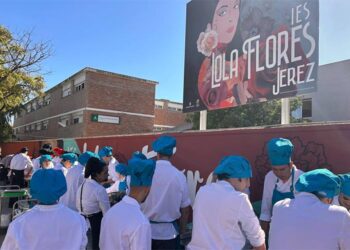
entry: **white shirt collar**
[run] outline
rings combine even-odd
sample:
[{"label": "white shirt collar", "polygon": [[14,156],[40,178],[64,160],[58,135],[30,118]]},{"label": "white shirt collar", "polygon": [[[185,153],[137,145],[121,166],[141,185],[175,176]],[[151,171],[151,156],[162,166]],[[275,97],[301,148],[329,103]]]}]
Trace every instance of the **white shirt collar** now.
[{"label": "white shirt collar", "polygon": [[63,205],[60,203],[56,203],[58,204],[51,205],[47,205],[37,204],[34,208],[39,210],[42,211],[49,211],[58,209],[62,207]]},{"label": "white shirt collar", "polygon": [[170,161],[166,160],[157,160],[156,164],[157,162],[157,164],[166,165],[172,165]]},{"label": "white shirt collar", "polygon": [[136,206],[141,209],[140,205],[137,200],[127,195],[125,196],[124,196],[122,200],[126,203],[132,205]]},{"label": "white shirt collar", "polygon": [[228,182],[224,180],[220,180],[216,182],[218,183],[217,184],[224,186],[226,188],[231,188],[235,191],[236,191],[234,187]]}]

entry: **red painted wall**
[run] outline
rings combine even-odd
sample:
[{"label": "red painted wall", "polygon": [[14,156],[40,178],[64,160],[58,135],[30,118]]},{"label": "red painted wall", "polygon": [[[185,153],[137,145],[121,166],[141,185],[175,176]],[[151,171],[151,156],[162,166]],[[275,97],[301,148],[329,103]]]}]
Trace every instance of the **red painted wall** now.
[{"label": "red painted wall", "polygon": [[[177,138],[177,151],[173,158],[173,163],[181,170],[186,170],[190,190],[194,196],[194,190],[198,189],[200,183],[193,179],[197,174],[197,177],[203,178],[202,184],[206,182],[209,175],[223,156],[230,155],[241,155],[247,157],[253,166],[253,177],[251,183],[251,195],[252,201],[261,199],[263,183],[264,177],[269,170],[269,165],[265,149],[266,142],[274,137],[286,137],[292,140],[295,147],[295,151],[292,159],[299,168],[306,171],[318,168],[328,168],[335,173],[341,173],[350,172],[350,124],[331,124],[329,125],[320,125],[294,126],[271,128],[253,128],[220,130],[204,132],[195,132],[177,133],[171,134]],[[87,150],[95,151],[97,145],[100,147],[107,145],[114,147],[114,154],[122,161],[130,157],[131,153],[137,150],[147,152],[151,151],[151,143],[160,134],[149,134],[147,135],[119,136],[111,137],[87,138],[77,138],[76,142],[82,152],[83,151],[85,142]],[[40,148],[41,142],[37,141],[8,143],[2,145],[3,155],[15,152],[21,147],[25,145],[29,147],[31,152]],[[143,147],[148,145],[148,150]]]}]

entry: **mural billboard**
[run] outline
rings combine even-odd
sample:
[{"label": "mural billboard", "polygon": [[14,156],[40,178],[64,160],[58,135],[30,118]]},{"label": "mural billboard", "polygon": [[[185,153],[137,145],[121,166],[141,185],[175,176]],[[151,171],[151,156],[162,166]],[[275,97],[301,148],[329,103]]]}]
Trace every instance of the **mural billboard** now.
[{"label": "mural billboard", "polygon": [[187,4],[185,59],[184,94],[183,111],[187,112],[228,108],[251,103],[294,96],[316,91],[318,64],[319,0],[193,0]]}]

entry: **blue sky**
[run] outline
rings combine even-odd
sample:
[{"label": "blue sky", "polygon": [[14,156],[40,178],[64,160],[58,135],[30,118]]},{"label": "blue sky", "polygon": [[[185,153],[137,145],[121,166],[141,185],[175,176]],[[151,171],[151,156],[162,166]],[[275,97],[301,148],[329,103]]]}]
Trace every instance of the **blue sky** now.
[{"label": "blue sky", "polygon": [[[1,9],[0,24],[5,26],[15,33],[20,33],[24,31],[33,30],[35,41],[50,41],[53,48],[53,54],[43,65],[45,70],[51,72],[45,76],[47,88],[54,86],[81,69],[87,66],[157,81],[159,82],[156,92],[156,97],[182,102],[184,61],[185,29],[186,0],[97,0],[93,1],[81,0],[0,0]],[[350,0],[320,0],[320,45],[320,65],[343,60],[350,59]]]}]

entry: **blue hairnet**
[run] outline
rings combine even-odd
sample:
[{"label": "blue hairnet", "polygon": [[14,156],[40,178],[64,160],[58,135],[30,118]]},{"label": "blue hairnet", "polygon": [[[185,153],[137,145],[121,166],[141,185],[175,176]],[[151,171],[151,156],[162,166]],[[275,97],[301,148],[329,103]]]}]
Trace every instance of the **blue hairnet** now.
[{"label": "blue hairnet", "polygon": [[251,178],[252,176],[252,171],[251,166],[248,160],[245,158],[241,156],[226,156],[228,157],[224,157],[214,171],[214,174],[219,175],[226,175],[230,178]]},{"label": "blue hairnet", "polygon": [[164,155],[169,156],[173,155],[173,149],[176,145],[176,139],[173,137],[165,135],[160,137],[152,143],[152,147],[154,151],[160,154]]},{"label": "blue hairnet", "polygon": [[42,165],[44,161],[52,161],[52,157],[49,155],[42,155],[40,158],[39,163],[40,161],[40,165]]},{"label": "blue hairnet", "polygon": [[98,153],[98,154],[100,158],[104,157],[108,157],[112,156],[112,151],[113,151],[112,147],[106,146],[102,148]]},{"label": "blue hairnet", "polygon": [[316,169],[303,174],[299,178],[295,185],[295,187],[298,192],[302,192],[315,193],[322,196],[329,198],[333,198],[335,196],[339,194],[341,181],[339,177],[327,169]]},{"label": "blue hairnet", "polygon": [[130,185],[131,186],[151,186],[152,182],[152,180],[155,169],[156,164],[154,160],[143,160],[135,158],[129,161],[128,170],[128,172],[131,178]]},{"label": "blue hairnet", "polygon": [[137,151],[132,154],[132,158],[136,158],[143,159],[143,160],[147,159],[145,155],[142,153],[138,151]]},{"label": "blue hairnet", "polygon": [[33,198],[39,200],[40,203],[44,204],[49,205],[53,204],[58,201],[61,196],[67,191],[67,187],[66,180],[61,170],[47,169],[40,169],[35,172],[30,182],[30,192]]},{"label": "blue hairnet", "polygon": [[72,163],[72,164],[76,163],[74,162],[77,161],[77,157],[76,154],[72,153],[66,153],[62,155],[61,154],[61,159],[64,160],[66,160]]},{"label": "blue hairnet", "polygon": [[350,175],[349,173],[347,174],[343,174],[338,176],[341,178],[341,194],[342,192],[345,196],[350,197]]},{"label": "blue hairnet", "polygon": [[268,143],[268,155],[272,166],[287,165],[291,162],[291,158],[293,151],[294,147],[290,140],[282,138],[272,138]]},{"label": "blue hairnet", "polygon": [[127,170],[128,167],[124,164],[122,163],[118,163],[120,164],[117,164],[115,168],[116,172],[117,172],[122,175],[125,176],[126,176],[128,172],[128,168]]},{"label": "blue hairnet", "polygon": [[96,154],[90,151],[87,151],[85,152],[79,156],[78,161],[82,166],[85,166],[89,159],[89,158],[94,157],[100,159],[100,157]]}]

